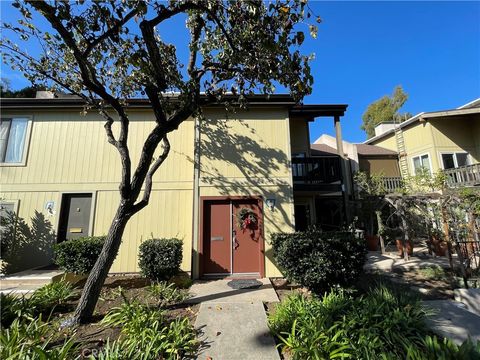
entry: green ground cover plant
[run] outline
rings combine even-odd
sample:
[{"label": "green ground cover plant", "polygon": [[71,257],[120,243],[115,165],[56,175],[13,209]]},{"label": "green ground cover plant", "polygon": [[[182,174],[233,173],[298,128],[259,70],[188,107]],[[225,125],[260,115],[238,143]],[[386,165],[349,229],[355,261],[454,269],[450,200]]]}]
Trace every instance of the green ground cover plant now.
[{"label": "green ground cover plant", "polygon": [[[328,359],[339,358],[362,359],[456,359],[476,359],[480,353],[477,345],[469,344],[458,347],[448,340],[442,342],[431,335],[425,324],[426,311],[421,305],[419,298],[407,292],[391,288],[384,285],[378,285],[362,295],[354,291],[335,289],[321,297],[315,295],[308,297],[304,294],[294,293],[282,302],[269,317],[269,325],[272,333],[279,339],[282,351],[289,354],[294,359]],[[467,357],[455,357],[464,352]],[[473,353],[476,357],[469,357]]]}]

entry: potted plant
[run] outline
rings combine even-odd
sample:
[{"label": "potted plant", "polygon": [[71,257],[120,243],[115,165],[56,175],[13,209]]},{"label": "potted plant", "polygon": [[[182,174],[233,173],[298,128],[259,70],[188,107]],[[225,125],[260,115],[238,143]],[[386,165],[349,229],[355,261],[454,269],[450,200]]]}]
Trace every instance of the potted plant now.
[{"label": "potted plant", "polygon": [[447,251],[447,244],[445,240],[444,239],[444,235],[442,231],[440,229],[436,228],[432,228],[430,231],[430,241],[432,245],[433,250],[437,256],[445,256]]}]

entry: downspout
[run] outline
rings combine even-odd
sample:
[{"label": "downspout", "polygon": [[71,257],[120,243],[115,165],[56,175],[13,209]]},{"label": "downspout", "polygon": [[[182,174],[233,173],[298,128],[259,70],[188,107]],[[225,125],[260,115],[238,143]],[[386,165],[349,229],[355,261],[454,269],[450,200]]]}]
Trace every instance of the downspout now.
[{"label": "downspout", "polygon": [[192,247],[192,278],[194,279],[199,277],[199,258],[200,256],[198,251],[199,237],[199,200],[200,192],[199,188],[200,174],[200,116],[196,116],[194,119],[194,171],[193,194],[193,216]]}]

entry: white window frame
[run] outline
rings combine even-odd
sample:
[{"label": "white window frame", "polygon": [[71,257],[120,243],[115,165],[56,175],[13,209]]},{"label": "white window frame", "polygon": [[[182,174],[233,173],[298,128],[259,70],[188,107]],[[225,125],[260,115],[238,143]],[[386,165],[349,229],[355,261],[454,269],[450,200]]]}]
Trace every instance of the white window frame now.
[{"label": "white window frame", "polygon": [[459,168],[458,163],[456,155],[459,154],[466,154],[467,156],[467,165],[469,165],[471,164],[471,160],[470,155],[467,151],[441,151],[443,152],[439,152],[442,169],[446,170],[445,169],[445,165],[443,159],[443,155],[446,154],[451,154],[455,156],[453,156],[454,164],[454,168]]},{"label": "white window frame", "polygon": [[415,176],[417,174],[416,171],[414,160],[414,159],[419,158],[420,158],[426,155],[428,159],[429,163],[429,170],[430,174],[433,174],[433,170],[431,157],[429,152],[425,153],[424,153],[413,156],[411,157],[412,168]]},{"label": "white window frame", "polygon": [[33,117],[30,115],[11,114],[9,115],[2,115],[2,119],[27,119],[27,125],[26,129],[24,146],[22,154],[22,158],[20,162],[16,163],[9,163],[0,161],[0,167],[13,167],[26,166],[27,159],[30,146],[30,142],[32,127]]},{"label": "white window frame", "polygon": [[8,199],[10,200],[0,200],[0,206],[4,204],[13,205],[13,211],[18,217],[19,200],[12,200]]}]

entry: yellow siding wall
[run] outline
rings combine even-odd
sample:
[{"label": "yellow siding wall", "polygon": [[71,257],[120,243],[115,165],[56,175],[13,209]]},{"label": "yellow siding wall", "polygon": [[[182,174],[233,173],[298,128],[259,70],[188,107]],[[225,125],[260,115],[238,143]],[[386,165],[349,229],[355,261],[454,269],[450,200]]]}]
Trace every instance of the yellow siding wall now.
[{"label": "yellow siding wall", "polygon": [[250,195],[259,195],[265,198],[276,198],[276,205],[273,211],[264,206],[265,267],[266,276],[280,276],[281,274],[272,261],[272,251],[269,243],[270,233],[284,231],[288,232],[294,230],[293,221],[293,198],[290,163],[290,146],[288,113],[284,111],[272,110],[255,110],[255,112],[240,112],[236,116],[240,121],[231,118],[225,122],[225,116],[220,113],[207,112],[208,123],[201,126],[200,165],[201,170],[200,187],[200,196]]},{"label": "yellow siding wall", "polygon": [[[79,110],[36,111],[33,118],[26,166],[0,167],[0,199],[19,201],[19,215],[28,220],[38,211],[44,214],[57,232],[62,193],[89,192],[93,195],[94,208],[93,235],[102,235],[106,233],[118,205],[119,195],[120,166],[119,157],[113,146],[107,143],[102,120],[93,113],[84,117],[79,115]],[[293,231],[293,200],[290,161],[290,129],[287,110],[269,109],[254,109],[227,116],[221,110],[206,110],[207,121],[201,124],[200,161],[201,165],[200,196],[247,195],[260,195],[264,198],[276,198],[275,211],[264,208],[266,249],[266,276],[279,276],[280,273],[273,263],[271,251],[268,241],[271,233],[279,231]],[[138,247],[142,241],[151,237],[176,237],[184,240],[183,270],[191,271],[192,257],[194,149],[194,120],[189,120],[181,125],[179,130],[170,134],[171,150],[170,155],[155,175],[150,204],[131,219],[126,228],[119,253],[110,272],[138,272]],[[131,150],[132,164],[136,165],[143,140],[153,125],[152,117],[148,111],[132,110],[129,144]],[[28,259],[28,267],[47,264],[51,254],[50,254]],[[48,215],[44,205],[48,201],[55,201],[54,214]],[[29,114],[12,114],[3,115],[24,116]]]},{"label": "yellow siding wall", "polygon": [[[26,166],[16,166],[0,167],[0,198],[19,201],[18,215],[28,220],[38,211],[46,215],[57,232],[62,192],[90,192],[96,195],[93,235],[102,235],[106,233],[118,203],[118,186],[120,178],[120,160],[115,148],[107,143],[102,119],[97,115],[92,113],[84,117],[79,115],[80,110],[35,112],[33,119]],[[171,149],[170,155],[155,175],[152,196],[148,207],[132,218],[126,229],[120,252],[112,268],[112,272],[137,272],[138,244],[152,235],[158,237],[177,237],[184,240],[184,250],[183,269],[190,272],[191,259],[193,179],[193,166],[192,162],[194,141],[193,121],[185,121],[178,130],[170,135]],[[152,117],[149,112],[137,110],[130,115],[131,120],[129,143],[133,167],[137,164],[143,141],[153,125]],[[44,208],[47,201],[55,201],[55,213],[52,217],[48,215]],[[48,263],[50,257],[45,255],[39,262]],[[32,260],[28,259],[29,267],[37,266]],[[17,116],[23,114],[2,114]]]},{"label": "yellow siding wall", "polygon": [[[423,122],[416,122],[409,126],[403,128],[403,134],[407,157],[409,172],[413,174],[413,166],[412,159],[418,155],[429,154],[433,172],[435,172],[443,168],[441,156],[442,152],[469,152],[474,163],[480,161],[480,116],[474,115],[467,117],[459,117],[433,118]],[[373,144],[392,150],[397,151],[395,135],[391,134],[374,142]]]}]

